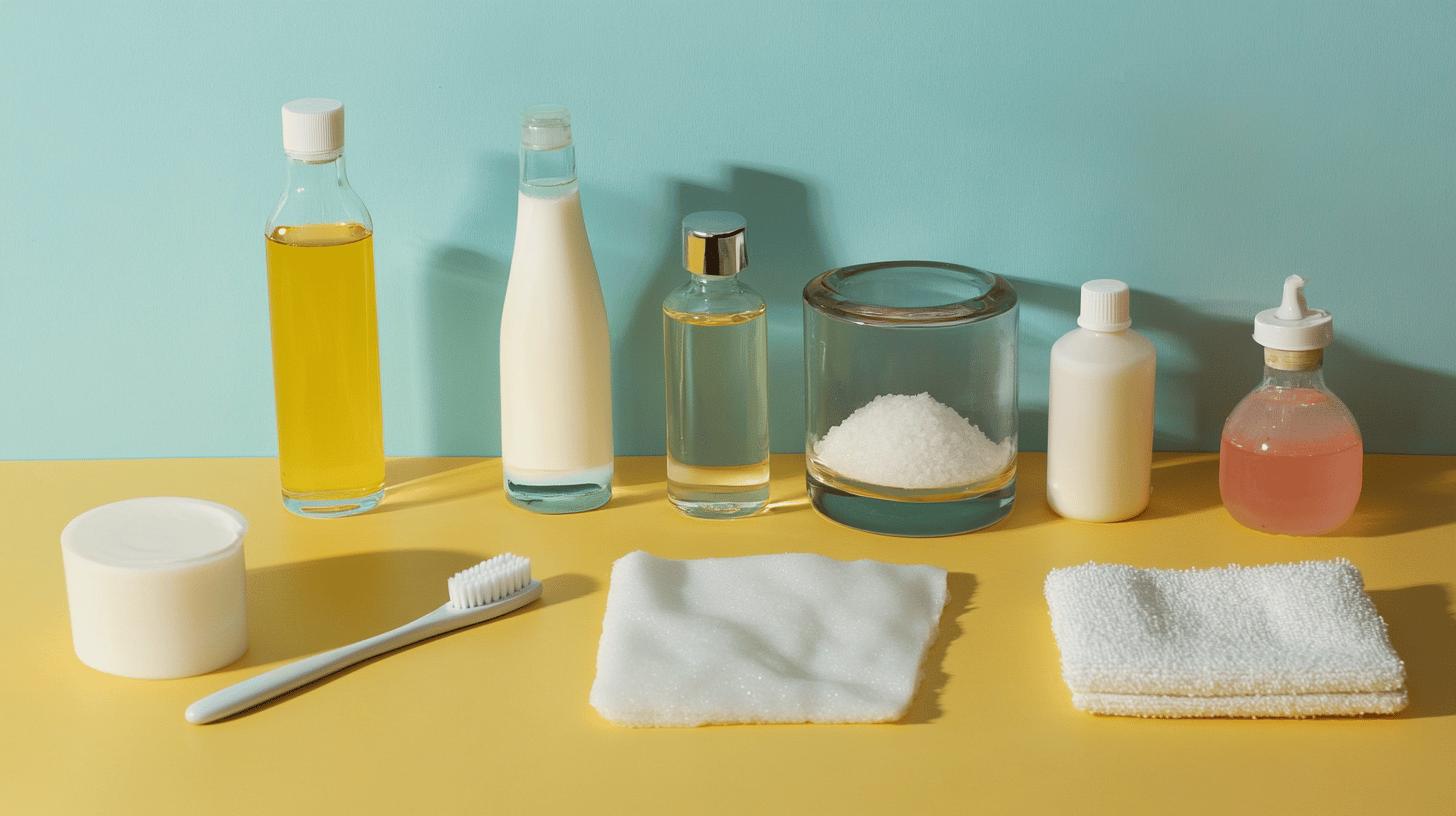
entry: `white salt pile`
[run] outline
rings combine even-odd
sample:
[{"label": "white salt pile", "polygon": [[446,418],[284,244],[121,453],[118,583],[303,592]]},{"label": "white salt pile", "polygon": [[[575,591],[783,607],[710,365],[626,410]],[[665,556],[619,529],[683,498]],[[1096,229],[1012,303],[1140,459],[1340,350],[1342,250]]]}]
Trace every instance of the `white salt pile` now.
[{"label": "white salt pile", "polygon": [[955,410],[925,393],[915,395],[881,394],[856,410],[814,443],[813,454],[819,464],[849,479],[882,486],[909,489],[947,487],[980,482],[995,475],[1005,468],[1013,455],[1009,437],[996,444]]}]

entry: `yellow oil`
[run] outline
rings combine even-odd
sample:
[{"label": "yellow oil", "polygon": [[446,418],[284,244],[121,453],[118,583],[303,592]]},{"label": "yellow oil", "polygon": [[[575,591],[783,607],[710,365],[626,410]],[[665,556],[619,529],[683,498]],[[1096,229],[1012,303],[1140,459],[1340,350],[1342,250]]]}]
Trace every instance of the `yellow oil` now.
[{"label": "yellow oil", "polygon": [[359,223],[278,226],[267,238],[266,249],[281,479],[285,497],[313,501],[347,500],[377,493],[384,483],[383,432],[371,231]]}]

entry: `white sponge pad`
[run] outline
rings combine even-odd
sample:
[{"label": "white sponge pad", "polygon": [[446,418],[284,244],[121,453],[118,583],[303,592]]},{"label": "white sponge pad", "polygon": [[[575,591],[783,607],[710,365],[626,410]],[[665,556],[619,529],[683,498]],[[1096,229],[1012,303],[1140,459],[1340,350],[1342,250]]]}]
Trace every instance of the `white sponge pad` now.
[{"label": "white sponge pad", "polygon": [[946,571],[928,566],[899,566],[870,561],[843,562],[808,553],[678,561],[663,559],[638,551],[619,559],[613,568],[590,703],[610,722],[633,726],[694,726],[714,723],[887,722],[903,717],[914,695],[926,651],[935,638],[946,597]]}]

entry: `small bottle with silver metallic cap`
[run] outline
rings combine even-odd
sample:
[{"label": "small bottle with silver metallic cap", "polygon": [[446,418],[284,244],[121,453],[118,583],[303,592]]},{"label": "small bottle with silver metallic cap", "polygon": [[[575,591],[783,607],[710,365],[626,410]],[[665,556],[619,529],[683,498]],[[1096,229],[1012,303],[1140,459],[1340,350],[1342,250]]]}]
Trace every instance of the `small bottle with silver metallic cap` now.
[{"label": "small bottle with silver metallic cap", "polygon": [[734,212],[712,211],[689,214],[682,222],[684,265],[692,277],[663,301],[668,495],[675,507],[697,518],[734,518],[754,514],[763,508],[769,496],[769,432],[768,428],[766,302],[736,276],[748,266],[745,219]]}]

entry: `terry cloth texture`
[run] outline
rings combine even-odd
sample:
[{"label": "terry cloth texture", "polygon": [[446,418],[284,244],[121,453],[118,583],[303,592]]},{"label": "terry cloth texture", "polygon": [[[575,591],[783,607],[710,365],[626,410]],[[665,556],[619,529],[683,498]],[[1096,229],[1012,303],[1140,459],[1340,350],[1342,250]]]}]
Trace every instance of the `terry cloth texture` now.
[{"label": "terry cloth texture", "polygon": [[935,637],[947,595],[945,570],[933,567],[891,565],[867,560],[844,562],[809,553],[692,560],[666,560],[639,551],[619,559],[613,567],[590,702],[610,722],[633,726],[693,726],[716,723],[842,723],[895,721],[906,713],[920,677],[922,660]]},{"label": "terry cloth texture", "polygon": [[1404,666],[1391,647],[1383,621],[1365,592],[1359,570],[1342,558],[1334,561],[1192,570],[1160,570],[1096,564],[1053,570],[1046,578],[1045,591],[1066,682],[1077,708],[1095,713],[1155,717],[1299,717],[1397,712],[1405,707]]}]

